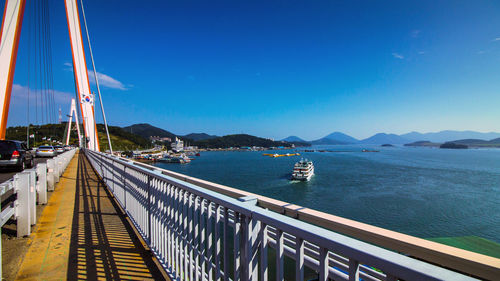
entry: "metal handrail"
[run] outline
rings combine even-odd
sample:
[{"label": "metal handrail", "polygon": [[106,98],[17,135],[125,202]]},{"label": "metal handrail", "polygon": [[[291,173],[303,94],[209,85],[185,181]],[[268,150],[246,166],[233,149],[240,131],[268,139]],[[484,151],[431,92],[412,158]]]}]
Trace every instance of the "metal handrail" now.
[{"label": "metal handrail", "polygon": [[[330,278],[349,280],[358,280],[360,276],[365,280],[395,280],[399,278],[407,280],[472,280],[473,278],[328,230],[257,206],[257,198],[248,196],[236,199],[203,187],[165,175],[162,170],[144,164],[138,165],[125,159],[89,150],[85,150],[88,159],[115,197],[171,277],[187,280],[199,279],[200,275],[218,280],[267,280],[268,269],[267,252],[270,246],[276,251],[276,268],[278,280],[283,280],[284,256],[288,255],[296,261],[296,280],[304,280],[304,264],[317,271],[321,281]],[[234,265],[234,272],[227,272],[230,259]],[[232,248],[227,245],[233,239]],[[373,271],[370,267],[378,268]]]}]

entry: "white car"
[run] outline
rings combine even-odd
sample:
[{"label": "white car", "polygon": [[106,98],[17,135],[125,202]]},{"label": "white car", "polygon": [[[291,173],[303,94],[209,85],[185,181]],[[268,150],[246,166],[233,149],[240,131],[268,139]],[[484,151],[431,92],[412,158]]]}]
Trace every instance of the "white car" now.
[{"label": "white car", "polygon": [[57,153],[54,147],[52,146],[41,146],[36,149],[36,156],[39,157],[53,157],[57,155]]},{"label": "white car", "polygon": [[65,150],[62,146],[54,146],[55,149],[58,154],[60,154],[66,151]]}]

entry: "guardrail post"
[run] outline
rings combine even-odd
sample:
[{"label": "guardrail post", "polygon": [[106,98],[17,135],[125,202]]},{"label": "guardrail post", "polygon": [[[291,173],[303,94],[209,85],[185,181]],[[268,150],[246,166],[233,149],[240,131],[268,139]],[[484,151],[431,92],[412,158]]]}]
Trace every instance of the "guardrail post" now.
[{"label": "guardrail post", "polygon": [[47,204],[47,164],[45,163],[40,163],[36,166],[37,176],[38,174],[37,190],[39,195],[38,200],[40,204]]},{"label": "guardrail post", "polygon": [[15,175],[14,178],[14,187],[17,194],[17,199],[15,203],[16,210],[17,226],[17,237],[19,238],[25,236],[31,235],[31,230],[30,209],[29,211],[30,203],[29,185],[30,177],[30,172],[23,172]]},{"label": "guardrail post", "polygon": [[64,169],[63,162],[63,156],[61,155],[56,158],[57,163],[55,164],[58,166],[58,170],[59,174],[58,181],[59,183],[59,177],[61,177],[63,173]]},{"label": "guardrail post", "polygon": [[53,191],[54,189],[55,184],[54,173],[54,160],[52,159],[48,159],[46,163],[47,173],[47,187],[48,191]]},{"label": "guardrail post", "polygon": [[29,189],[30,201],[29,200],[30,207],[29,205],[30,211],[30,217],[31,225],[35,225],[36,223],[36,202],[37,198],[36,187],[36,172],[33,168],[27,171],[30,173]]},{"label": "guardrail post", "polygon": [[54,174],[53,172],[54,179],[54,183],[60,182],[59,181],[60,177],[60,173],[59,170],[61,169],[59,165],[58,156],[57,156],[53,158],[54,164]]}]

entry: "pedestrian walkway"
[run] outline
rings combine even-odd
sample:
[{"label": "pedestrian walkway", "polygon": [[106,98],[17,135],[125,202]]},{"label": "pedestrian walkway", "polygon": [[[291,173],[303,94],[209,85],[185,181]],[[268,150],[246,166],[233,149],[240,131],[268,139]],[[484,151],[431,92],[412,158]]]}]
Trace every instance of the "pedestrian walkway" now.
[{"label": "pedestrian walkway", "polygon": [[32,243],[17,275],[16,280],[166,280],[166,276],[144,242],[140,239],[124,214],[92,168],[82,152],[76,155],[67,168],[49,201],[39,221],[39,226],[32,235]]}]

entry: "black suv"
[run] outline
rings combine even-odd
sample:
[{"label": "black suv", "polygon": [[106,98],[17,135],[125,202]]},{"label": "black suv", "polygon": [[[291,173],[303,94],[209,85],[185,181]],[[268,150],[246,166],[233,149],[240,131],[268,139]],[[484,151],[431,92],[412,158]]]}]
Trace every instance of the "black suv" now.
[{"label": "black suv", "polygon": [[0,140],[0,168],[4,168],[13,167],[17,168],[22,171],[27,167],[33,167],[34,163],[34,155],[32,151],[28,149],[25,143],[20,141],[8,140]]}]

